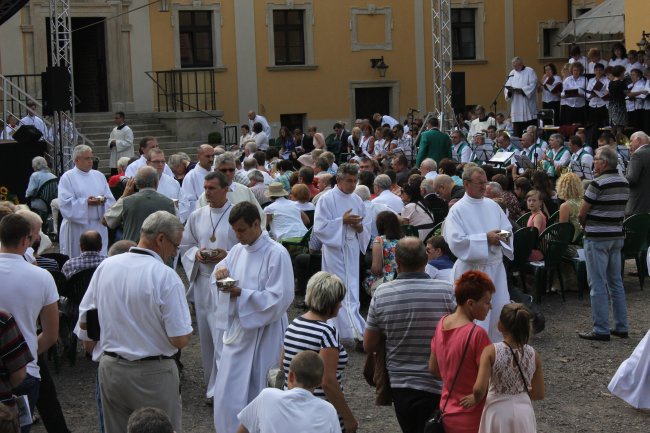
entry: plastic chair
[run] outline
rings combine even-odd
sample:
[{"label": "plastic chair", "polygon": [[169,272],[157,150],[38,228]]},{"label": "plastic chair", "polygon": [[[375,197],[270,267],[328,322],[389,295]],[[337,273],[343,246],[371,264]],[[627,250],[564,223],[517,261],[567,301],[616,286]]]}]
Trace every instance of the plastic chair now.
[{"label": "plastic chair", "polygon": [[403,235],[406,236],[410,236],[419,237],[419,231],[413,226],[409,224],[406,224],[401,226]]},{"label": "plastic chair", "polygon": [[89,268],[81,271],[71,276],[67,283],[65,288],[61,295],[67,298],[67,307],[64,313],[68,325],[66,333],[67,335],[68,346],[66,350],[66,354],[71,365],[74,366],[76,361],[77,342],[77,338],[73,331],[79,315],[79,305],[89,285],[96,268]]},{"label": "plastic chair", "polygon": [[[62,269],[64,264],[69,260],[69,256],[66,255],[61,253],[45,253],[40,255],[41,257],[50,258],[56,261],[59,266],[60,269]],[[56,282],[56,277],[55,280]]]},{"label": "plastic chair", "polygon": [[565,300],[564,289],[564,283],[560,269],[560,265],[562,261],[562,256],[573,238],[574,228],[571,223],[557,223],[547,227],[538,239],[538,248],[544,256],[543,262],[530,262],[528,265],[534,269],[534,273],[536,296],[536,302],[540,303],[543,292],[549,287],[553,280],[554,272],[558,272],[558,276],[560,281],[560,290],[563,301]]},{"label": "plastic chair", "polygon": [[315,210],[310,210],[308,211],[302,211],[308,216],[309,220],[309,224],[307,226],[308,229],[312,227],[314,222],[314,218]]},{"label": "plastic chair", "polygon": [[[28,204],[31,209],[40,216],[44,223],[46,222],[48,217],[51,212],[51,208],[50,204],[52,200],[58,196],[58,178],[54,178],[47,181],[39,187],[37,191],[35,196],[30,198]],[[32,208],[31,202],[36,199],[40,199],[46,204],[47,208],[47,212],[37,209]]]},{"label": "plastic chair", "polygon": [[520,278],[523,290],[527,293],[526,280],[525,279],[529,256],[538,243],[539,233],[537,227],[525,227],[516,231],[513,236],[514,258],[509,264],[510,271],[516,270],[519,271]]},{"label": "plastic chair", "polygon": [[309,254],[309,242],[313,228],[309,228],[305,235],[301,237],[286,238],[280,242],[287,250],[289,252],[292,262],[294,261],[295,257],[301,254]]},{"label": "plastic chair", "polygon": [[646,258],[648,247],[648,233],[650,230],[650,214],[644,213],[630,216],[623,221],[623,226],[625,234],[624,246],[621,255],[622,264],[621,269],[622,274],[624,274],[624,268],[625,260],[630,259],[635,259],[638,275],[641,290],[643,290],[645,277],[647,270]]},{"label": "plastic chair", "polygon": [[429,238],[433,236],[440,236],[442,231],[442,226],[444,222],[444,220],[436,224],[426,237],[424,241],[425,245]]},{"label": "plastic chair", "polygon": [[522,215],[516,220],[517,224],[521,227],[525,227],[527,226],[527,222],[532,213],[531,212],[527,212]]},{"label": "plastic chair", "polygon": [[550,216],[547,222],[548,227],[549,226],[558,222],[559,218],[559,210],[558,210]]}]

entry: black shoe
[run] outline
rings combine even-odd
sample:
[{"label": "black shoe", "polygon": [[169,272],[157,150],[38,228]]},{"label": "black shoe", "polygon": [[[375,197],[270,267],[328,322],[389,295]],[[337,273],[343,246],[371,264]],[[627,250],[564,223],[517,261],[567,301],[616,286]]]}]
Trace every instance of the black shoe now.
[{"label": "black shoe", "polygon": [[210,397],[205,399],[205,405],[208,406],[213,407],[214,405],[214,398],[212,397]]},{"label": "black shoe", "polygon": [[599,334],[592,331],[589,332],[579,333],[578,334],[579,338],[586,339],[586,340],[605,341],[610,341],[610,335],[608,334]]},{"label": "black shoe", "polygon": [[610,334],[616,336],[620,338],[627,339],[629,336],[627,331],[620,331],[612,330],[611,329]]}]

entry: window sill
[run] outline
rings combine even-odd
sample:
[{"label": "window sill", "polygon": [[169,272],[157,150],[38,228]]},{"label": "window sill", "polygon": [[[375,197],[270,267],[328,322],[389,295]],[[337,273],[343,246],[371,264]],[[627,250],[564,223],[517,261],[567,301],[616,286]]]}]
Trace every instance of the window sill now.
[{"label": "window sill", "polygon": [[562,62],[563,64],[568,62],[568,57],[567,57],[561,56],[563,57],[538,57],[537,61],[550,62],[554,62],[552,63],[558,62]]},{"label": "window sill", "polygon": [[474,59],[470,60],[452,60],[453,65],[484,65],[488,63],[487,60],[479,59]]},{"label": "window sill", "polygon": [[172,69],[175,71],[191,72],[192,71],[206,71],[221,72],[225,72],[229,69],[225,66],[222,66],[218,67],[190,67],[184,68],[184,67]]},{"label": "window sill", "polygon": [[272,72],[283,71],[309,70],[316,70],[318,67],[318,65],[271,65],[266,67],[267,70]]}]

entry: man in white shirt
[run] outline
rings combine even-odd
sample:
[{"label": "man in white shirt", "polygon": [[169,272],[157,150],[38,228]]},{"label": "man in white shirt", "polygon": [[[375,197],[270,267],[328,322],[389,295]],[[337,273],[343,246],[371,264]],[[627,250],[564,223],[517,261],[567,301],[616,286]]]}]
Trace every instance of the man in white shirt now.
[{"label": "man in white shirt", "polygon": [[303,237],[307,231],[306,225],[309,224],[309,217],[294,204],[296,203],[285,198],[289,195],[280,182],[273,182],[269,186],[266,196],[273,202],[264,208],[264,213],[266,214],[271,236],[277,241],[281,241],[287,238]]},{"label": "man in white shirt", "polygon": [[180,249],[182,263],[190,285],[187,297],[193,301],[195,306],[197,327],[200,340],[204,382],[207,387],[206,397],[213,397],[213,389],[222,347],[223,332],[215,328],[216,294],[210,285],[210,278],[216,264],[225,258],[228,252],[237,242],[236,236],[228,222],[228,217],[233,206],[227,199],[228,185],[226,177],[222,172],[209,172],[204,179],[205,197],[209,204],[196,210],[189,216],[186,224]]},{"label": "man in white shirt", "polygon": [[[155,137],[150,136],[146,136],[141,139],[139,143],[139,150],[140,158],[129,164],[125,172],[125,177],[133,177],[139,168],[143,166],[147,165],[147,156],[150,150],[159,146],[157,141]],[[173,173],[167,164],[165,164],[164,169],[164,173],[173,178],[174,174]]]},{"label": "man in white shirt", "polygon": [[249,126],[252,131],[254,123],[261,123],[263,130],[267,137],[272,137],[272,130],[269,124],[267,119],[265,117],[258,114],[252,110],[248,112]]},{"label": "man in white shirt", "polygon": [[[184,228],[176,216],[164,211],[159,211],[150,215],[143,223],[138,245],[126,253],[107,258],[97,268],[79,307],[79,335],[87,353],[93,353],[97,344],[102,353],[98,373],[106,432],[125,432],[129,415],[138,408],[145,406],[157,407],[167,413],[176,431],[182,431],[182,411],[179,374],[173,356],[189,343],[192,331],[190,314],[183,283],[175,271],[167,265],[177,253]],[[99,328],[101,333],[99,341],[93,341],[87,336],[88,312],[97,310]]]},{"label": "man in white shirt", "polygon": [[484,134],[487,133],[487,128],[492,125],[496,126],[496,120],[492,117],[487,116],[484,107],[478,104],[475,109],[476,118],[471,122],[470,127],[468,134],[468,139],[471,143],[473,140],[475,135],[480,133]]},{"label": "man in white shirt", "polygon": [[452,158],[456,161],[460,163],[465,163],[472,162],[474,158],[473,152],[470,146],[465,142],[461,131],[456,130],[451,132],[452,150]]},{"label": "man in white shirt", "polygon": [[289,369],[288,382],[288,392],[272,388],[266,388],[247,406],[238,414],[238,418],[241,423],[236,433],[279,433],[290,432],[313,433],[340,433],[341,429],[337,413],[332,404],[313,395],[313,391],[321,384],[324,371],[324,365],[322,360],[316,352],[306,350],[299,353],[292,359]]},{"label": "man in white shirt", "polygon": [[111,175],[117,174],[117,162],[120,158],[125,157],[131,158],[134,154],[134,150],[133,146],[134,136],[132,131],[129,126],[125,124],[125,113],[120,111],[115,113],[114,118],[115,127],[111,132],[108,142],[110,157],[109,166],[111,170]]},{"label": "man in white shirt", "polygon": [[420,173],[427,179],[434,179],[438,175],[437,170],[437,166],[436,161],[430,158],[425,158],[420,165]]},{"label": "man in white shirt", "polygon": [[45,140],[48,136],[48,132],[47,127],[44,121],[36,114],[37,106],[35,101],[31,100],[27,102],[28,111],[27,115],[20,120],[20,125],[31,125],[41,132],[42,136],[41,140]]},{"label": "man in white shirt", "polygon": [[534,122],[537,117],[537,99],[536,92],[538,80],[536,75],[533,69],[525,66],[522,59],[515,56],[512,60],[512,65],[513,69],[509,72],[505,93],[506,99],[511,105],[511,119],[513,123],[515,136],[521,136],[525,127]]},{"label": "man in white shirt", "polygon": [[192,212],[197,208],[196,204],[199,197],[204,192],[204,177],[211,171],[214,160],[214,148],[208,144],[201,144],[197,150],[197,157],[198,161],[195,167],[185,176],[181,189],[181,194],[179,206],[179,219],[184,223]]},{"label": "man in white shirt", "polygon": [[[32,246],[32,225],[25,217],[17,214],[11,214],[4,217],[0,223],[0,277],[2,281],[0,285],[0,308],[12,314],[26,342],[33,359],[27,366],[25,378],[19,386],[14,389],[14,395],[28,395],[30,410],[34,411],[34,406],[38,398],[40,379],[40,371],[37,361],[38,355],[44,353],[57,341],[59,324],[58,301],[58,294],[55,282],[49,272],[27,262],[23,257],[28,248]],[[37,337],[37,321],[40,321],[42,331]],[[29,428],[23,431],[29,432]]]},{"label": "man in white shirt", "polygon": [[380,174],[374,180],[373,185],[376,196],[373,202],[383,204],[387,206],[396,213],[400,213],[404,206],[404,204],[400,197],[395,194],[391,191],[392,182],[389,176],[384,174]]},{"label": "man in white shirt", "polygon": [[[256,206],[248,202],[241,202],[233,207],[228,220],[240,243],[234,246],[223,261],[218,264],[211,280],[212,288],[217,293],[216,327],[223,332],[223,346],[214,388],[214,419],[216,432],[235,432],[239,424],[237,414],[265,388],[268,368],[279,365],[284,332],[288,324],[286,312],[294,298],[294,278],[290,255],[284,247],[270,238],[260,225],[261,215]],[[217,281],[229,277],[235,280],[234,285],[217,286]]]},{"label": "man in white shirt", "polygon": [[593,179],[593,156],[584,148],[582,139],[579,136],[575,135],[569,138],[569,149],[571,153],[570,165],[572,172],[582,179],[591,180]]},{"label": "man in white shirt", "polygon": [[388,115],[383,115],[379,113],[375,113],[373,116],[373,121],[374,119],[375,123],[378,123],[380,127],[382,127],[387,124],[391,128],[392,128],[399,123],[399,121],[392,117]]},{"label": "man in white shirt", "polygon": [[58,198],[60,210],[63,220],[59,232],[60,251],[70,257],[77,257],[81,255],[79,240],[81,234],[89,230],[94,230],[100,233],[102,237],[102,254],[106,255],[109,242],[107,228],[100,222],[105,213],[115,202],[105,177],[101,172],[92,169],[93,161],[93,151],[88,145],[79,145],[74,148],[73,157],[75,166],[61,176],[58,186]]},{"label": "man in white shirt", "polygon": [[181,188],[179,183],[173,178],[164,173],[164,168],[166,165],[165,155],[163,150],[159,148],[150,149],[147,159],[147,165],[154,168],[157,172],[159,177],[159,181],[157,189],[157,192],[169,198],[174,202],[176,207],[178,208]]}]

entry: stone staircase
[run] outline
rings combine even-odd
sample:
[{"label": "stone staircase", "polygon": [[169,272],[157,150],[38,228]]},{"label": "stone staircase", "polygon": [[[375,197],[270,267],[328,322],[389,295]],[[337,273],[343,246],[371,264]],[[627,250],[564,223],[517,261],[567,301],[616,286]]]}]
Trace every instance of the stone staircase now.
[{"label": "stone staircase", "polygon": [[[197,144],[178,141],[176,136],[169,130],[151,113],[126,113],[126,122],[133,131],[134,135],[134,151],[137,156],[139,140],[145,136],[153,136],[157,138],[160,147],[165,153],[166,158],[177,152],[184,152],[195,160]],[[106,113],[77,113],[75,121],[78,130],[96,145],[93,150],[94,155],[100,158],[99,170],[105,174],[110,174],[108,139],[112,130],[115,126],[113,122],[114,114],[110,112]]]}]

